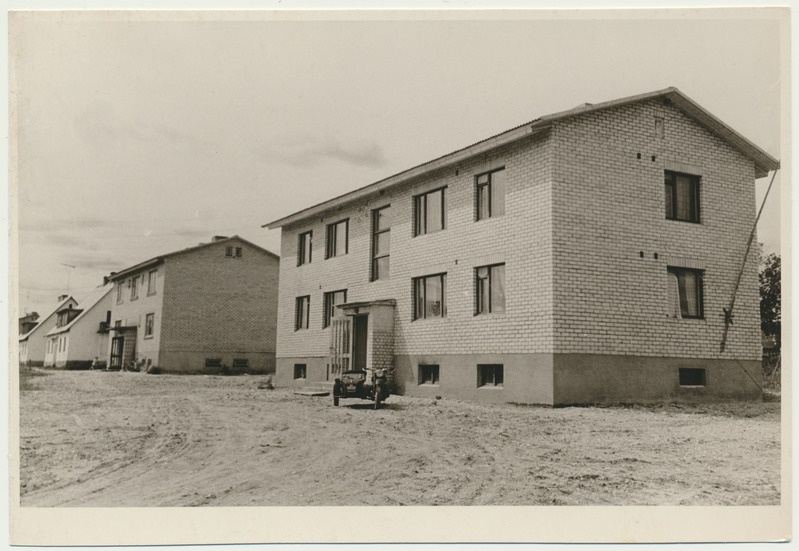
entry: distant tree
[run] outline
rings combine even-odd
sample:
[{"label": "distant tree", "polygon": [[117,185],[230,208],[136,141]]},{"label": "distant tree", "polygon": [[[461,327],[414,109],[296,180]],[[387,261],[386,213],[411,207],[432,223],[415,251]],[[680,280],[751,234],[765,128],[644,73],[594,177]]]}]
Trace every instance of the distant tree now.
[{"label": "distant tree", "polygon": [[774,337],[778,350],[781,344],[781,256],[771,253],[763,260],[759,274],[760,290],[761,329],[765,334]]}]

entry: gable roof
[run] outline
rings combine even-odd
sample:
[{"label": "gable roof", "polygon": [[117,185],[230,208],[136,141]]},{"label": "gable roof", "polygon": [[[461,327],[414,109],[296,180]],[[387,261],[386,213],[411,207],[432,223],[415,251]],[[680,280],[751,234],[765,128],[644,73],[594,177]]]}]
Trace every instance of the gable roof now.
[{"label": "gable roof", "polygon": [[155,257],[111,274],[107,278],[107,280],[113,282],[124,278],[131,274],[156,265],[163,263],[165,259],[176,256],[194,252],[201,249],[227,242],[236,241],[244,243],[274,258],[279,259],[278,255],[245,239],[235,235],[230,237],[197,245],[169,253]]},{"label": "gable roof", "polygon": [[66,304],[70,301],[77,302],[72,296],[69,296],[63,300],[47,315],[41,318],[35,327],[33,328],[27,333],[19,337],[20,342],[28,339],[30,335],[31,335],[41,327],[43,323],[58,312]]},{"label": "gable roof", "polygon": [[60,327],[55,327],[48,332],[46,336],[49,336],[66,332],[80,320],[110,292],[113,288],[113,282],[97,287],[88,294],[78,305],[82,310],[72,321],[65,325]]},{"label": "gable roof", "polygon": [[412,178],[458,163],[475,156],[549,129],[554,122],[564,119],[602,110],[658,98],[662,98],[704,127],[725,141],[755,163],[755,173],[757,178],[766,176],[770,170],[777,170],[780,165],[779,161],[764,151],[692,100],[674,86],[665,89],[627,97],[596,104],[583,104],[575,108],[546,115],[443,156],[406,170],[364,187],[310,207],[298,212],[263,225],[271,230],[315,216],[323,212],[366,197],[408,181]]}]

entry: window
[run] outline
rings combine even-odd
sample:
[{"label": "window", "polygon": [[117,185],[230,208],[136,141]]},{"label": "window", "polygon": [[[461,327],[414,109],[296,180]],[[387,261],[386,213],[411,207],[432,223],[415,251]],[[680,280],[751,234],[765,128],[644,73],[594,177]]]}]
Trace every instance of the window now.
[{"label": "window", "polygon": [[148,296],[156,294],[157,270],[151,270],[148,275],[148,290],[147,292]]},{"label": "window", "polygon": [[120,320],[116,320],[114,324],[114,327],[121,327],[122,321]]},{"label": "window", "polygon": [[702,387],[706,386],[706,370],[702,368],[679,368],[679,386],[695,386]]},{"label": "window", "polygon": [[446,274],[439,274],[413,279],[414,306],[413,319],[442,317],[446,316],[445,294]]},{"label": "window", "polygon": [[222,367],[222,360],[219,358],[206,358],[205,361],[205,367],[208,368],[218,368]]},{"label": "window", "polygon": [[234,256],[238,258],[241,258],[242,256],[242,247],[239,246],[234,248]]},{"label": "window", "polygon": [[138,276],[135,276],[130,279],[130,300],[138,300]]},{"label": "window", "polygon": [[249,359],[247,358],[234,358],[232,362],[232,367],[235,368],[241,369],[245,369],[249,368]]},{"label": "window", "polygon": [[335,309],[336,305],[343,304],[346,302],[347,290],[340,290],[338,291],[329,292],[324,294],[324,312],[323,327],[329,327],[331,320],[335,315]]},{"label": "window", "polygon": [[312,230],[299,235],[297,258],[297,266],[311,263],[312,253]]},{"label": "window", "polygon": [[504,366],[501,364],[483,364],[478,366],[478,386],[483,387],[487,386],[502,387],[504,382]]},{"label": "window", "polygon": [[476,270],[476,284],[477,288],[476,299],[476,315],[490,313],[505,313],[505,264],[499,264],[497,265],[478,267]]},{"label": "window", "polygon": [[372,263],[371,280],[388,279],[389,275],[390,241],[390,207],[386,206],[379,209],[374,210],[372,216]]},{"label": "window", "polygon": [[444,229],[446,225],[445,218],[445,187],[437,190],[420,195],[414,197],[414,236],[430,233]]},{"label": "window", "polygon": [[478,175],[476,180],[477,190],[477,220],[481,220],[502,215],[505,211],[506,174],[503,166],[503,168],[484,174]]},{"label": "window", "polygon": [[425,365],[419,364],[419,384],[426,384],[437,385],[439,381],[439,365]]},{"label": "window", "polygon": [[121,304],[123,301],[123,287],[121,283],[117,283],[117,304]]},{"label": "window", "polygon": [[226,246],[225,255],[227,257],[234,257],[238,258],[242,257],[242,247],[240,247]]},{"label": "window", "polygon": [[310,296],[296,297],[295,326],[295,330],[306,329],[309,327],[309,310]]},{"label": "window", "polygon": [[703,318],[703,274],[702,270],[668,267],[670,310],[671,316],[677,318]]},{"label": "window", "polygon": [[227,257],[232,257],[233,255],[233,247],[231,246],[226,246],[226,250],[225,255]]},{"label": "window", "polygon": [[154,324],[154,313],[150,313],[146,315],[145,323],[144,338],[152,338],[153,334]]},{"label": "window", "polygon": [[294,379],[306,379],[307,373],[307,364],[294,364]]},{"label": "window", "polygon": [[670,220],[684,221],[698,223],[700,214],[699,195],[699,177],[670,171],[665,171],[665,202],[666,218]]},{"label": "window", "polygon": [[348,250],[348,219],[332,224],[328,224],[327,230],[326,258],[330,258],[347,254]]}]

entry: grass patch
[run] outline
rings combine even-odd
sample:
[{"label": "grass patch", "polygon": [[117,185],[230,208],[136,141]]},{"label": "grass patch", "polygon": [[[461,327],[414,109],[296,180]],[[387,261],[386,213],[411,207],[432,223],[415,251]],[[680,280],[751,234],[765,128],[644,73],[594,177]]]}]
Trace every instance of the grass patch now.
[{"label": "grass patch", "polygon": [[30,366],[21,365],[19,369],[19,385],[20,391],[32,391],[41,390],[41,387],[34,383],[35,378],[50,375],[47,372]]}]

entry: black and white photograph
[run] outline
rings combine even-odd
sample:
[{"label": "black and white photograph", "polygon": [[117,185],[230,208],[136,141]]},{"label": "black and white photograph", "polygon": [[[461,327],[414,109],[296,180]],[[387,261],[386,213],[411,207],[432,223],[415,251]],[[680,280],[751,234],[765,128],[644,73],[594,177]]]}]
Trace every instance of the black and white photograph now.
[{"label": "black and white photograph", "polygon": [[10,501],[12,543],[29,545],[278,543],[783,541],[791,538],[791,378],[782,351],[792,340],[782,329],[782,258],[790,259],[790,20],[788,8],[753,8],[580,10],[21,10],[8,12]]}]

